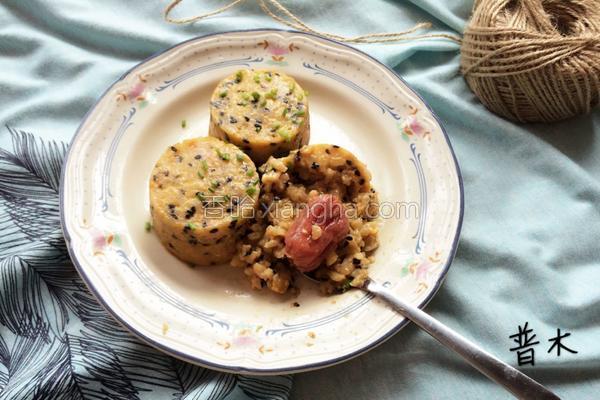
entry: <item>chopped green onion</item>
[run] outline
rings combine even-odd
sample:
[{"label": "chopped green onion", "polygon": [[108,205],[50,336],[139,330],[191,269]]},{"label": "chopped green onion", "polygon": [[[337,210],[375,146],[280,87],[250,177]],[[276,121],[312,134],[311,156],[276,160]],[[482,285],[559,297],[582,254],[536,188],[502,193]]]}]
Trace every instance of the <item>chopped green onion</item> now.
[{"label": "chopped green onion", "polygon": [[252,92],[251,97],[252,95],[253,101],[254,102],[258,102],[258,101],[260,98],[260,94],[257,92]]},{"label": "chopped green onion", "polygon": [[231,197],[227,194],[226,193],[223,197],[224,200],[227,204],[231,199]]},{"label": "chopped green onion", "polygon": [[206,172],[208,171],[208,165],[206,161],[207,160],[202,160],[202,163],[201,163],[203,171]]},{"label": "chopped green onion", "polygon": [[216,180],[211,182],[211,187],[212,189],[216,189],[219,185],[219,182]]},{"label": "chopped green onion", "polygon": [[287,115],[288,111],[287,107],[286,109],[285,107],[282,113],[282,116],[285,117]]},{"label": "chopped green onion", "polygon": [[226,91],[228,90],[225,90],[219,93],[219,97],[222,98],[226,97],[228,92]]},{"label": "chopped green onion", "polygon": [[343,284],[341,288],[342,292],[346,292],[347,291],[352,287],[351,284],[352,279],[347,279]]},{"label": "chopped green onion", "polygon": [[215,193],[215,189],[211,187],[207,189],[210,191],[208,192]]},{"label": "chopped green onion", "polygon": [[236,72],[235,79],[236,83],[240,83],[242,81],[243,77],[243,71],[241,70]]},{"label": "chopped green onion", "polygon": [[188,223],[184,226],[187,228],[193,230],[196,228],[194,224],[192,223]]},{"label": "chopped green onion", "polygon": [[261,107],[265,107],[267,102],[267,101],[263,99],[260,104]]},{"label": "chopped green onion", "polygon": [[271,74],[270,76],[268,73],[265,77],[265,79],[267,82],[271,82],[272,80]]},{"label": "chopped green onion", "polygon": [[291,138],[289,133],[285,130],[281,128],[277,130],[277,134],[284,139],[287,143],[291,142]]},{"label": "chopped green onion", "polygon": [[292,83],[289,87],[289,92],[292,93],[294,92],[295,88],[295,83]]},{"label": "chopped green onion", "polygon": [[200,178],[204,178],[205,177],[203,173],[201,171],[197,171],[199,172],[197,173]]},{"label": "chopped green onion", "polygon": [[221,149],[216,149],[216,152],[219,157],[223,160],[227,161],[230,160],[230,155],[227,153],[223,153],[219,150]]},{"label": "chopped green onion", "polygon": [[277,95],[277,88],[274,88],[268,92],[264,95],[266,99],[275,99]]},{"label": "chopped green onion", "polygon": [[145,230],[146,232],[150,232],[152,228],[152,226],[151,222],[147,221],[145,224]]},{"label": "chopped green onion", "polygon": [[254,175],[254,171],[251,169],[246,172],[246,176],[251,177]]},{"label": "chopped green onion", "polygon": [[250,100],[250,95],[247,93],[242,93],[242,95],[241,96],[243,100],[248,101]]},{"label": "chopped green onion", "polygon": [[278,123],[274,125],[271,128],[272,131],[274,131],[278,130],[281,126],[282,125]]},{"label": "chopped green onion", "polygon": [[185,129],[187,126],[187,122],[184,118],[181,122],[181,127]]},{"label": "chopped green onion", "polygon": [[258,73],[257,72],[254,76],[254,80],[256,83],[260,83],[260,77]]},{"label": "chopped green onion", "polygon": [[305,115],[305,111],[304,110],[300,110],[293,114],[294,116],[295,117],[300,117]]},{"label": "chopped green onion", "polygon": [[237,152],[236,157],[237,161],[241,161],[240,162],[244,160],[244,156],[242,154],[238,153]]},{"label": "chopped green onion", "polygon": [[246,193],[250,196],[254,195],[256,192],[256,188],[254,187],[249,187],[246,189]]},{"label": "chopped green onion", "polygon": [[197,194],[196,192],[196,197],[202,202],[204,202],[205,199],[204,194],[203,192],[198,192]]}]

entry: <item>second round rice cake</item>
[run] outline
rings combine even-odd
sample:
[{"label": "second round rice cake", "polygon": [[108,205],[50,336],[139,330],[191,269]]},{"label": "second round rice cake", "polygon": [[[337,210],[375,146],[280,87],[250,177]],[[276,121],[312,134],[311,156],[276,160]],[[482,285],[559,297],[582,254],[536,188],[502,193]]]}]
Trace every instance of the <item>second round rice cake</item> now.
[{"label": "second round rice cake", "polygon": [[238,229],[247,223],[251,218],[256,207],[260,188],[255,166],[248,156],[235,146],[212,137],[205,137],[186,140],[167,148],[154,167],[150,181],[150,206],[154,230],[168,250],[182,260],[197,265],[208,265],[227,262],[233,254]]},{"label": "second round rice cake", "polygon": [[240,70],[221,81],[213,93],[210,105],[210,123],[209,134],[234,144],[243,149],[257,165],[264,163],[271,155],[281,156],[308,143],[310,135],[309,112],[307,94],[293,78],[283,73],[269,70]]}]

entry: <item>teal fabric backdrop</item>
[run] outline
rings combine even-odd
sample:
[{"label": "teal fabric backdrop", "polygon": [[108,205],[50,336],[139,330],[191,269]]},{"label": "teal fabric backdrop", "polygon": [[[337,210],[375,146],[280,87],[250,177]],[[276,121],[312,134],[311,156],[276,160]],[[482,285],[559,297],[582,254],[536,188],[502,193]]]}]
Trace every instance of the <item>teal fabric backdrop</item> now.
[{"label": "teal fabric backdrop", "polygon": [[[0,399],[97,399],[101,398],[144,399],[505,399],[511,397],[412,325],[372,352],[333,368],[286,377],[261,378],[239,377],[207,371],[174,360],[143,345],[117,327],[84,288],[66,257],[57,218],[57,179],[63,154],[83,115],[106,88],[125,71],[148,56],[193,36],[231,29],[279,27],[250,0],[226,14],[200,23],[184,26],[169,25],[161,19],[165,1],[4,0],[0,7],[0,183]],[[440,291],[426,310],[514,366],[517,360],[510,337],[527,321],[541,343],[535,347],[535,365],[521,368],[566,399],[595,399],[600,391],[600,111],[554,125],[518,125],[494,116],[478,103],[459,74],[459,46],[444,39],[359,47],[396,70],[423,96],[444,123],[461,165],[465,187],[465,217],[458,255]],[[434,32],[461,33],[473,3],[467,0],[357,1],[346,0],[292,1],[283,2],[315,28],[348,35],[405,29],[420,21],[434,22]],[[572,334],[563,343],[579,353],[562,352],[560,357],[547,352],[557,328]],[[224,1],[187,1],[176,14],[192,13],[222,6]]]}]

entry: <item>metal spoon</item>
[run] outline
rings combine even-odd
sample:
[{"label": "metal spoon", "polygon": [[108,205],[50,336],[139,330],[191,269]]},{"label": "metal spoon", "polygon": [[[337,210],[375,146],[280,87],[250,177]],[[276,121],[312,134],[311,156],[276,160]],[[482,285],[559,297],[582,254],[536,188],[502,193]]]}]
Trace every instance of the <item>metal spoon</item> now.
[{"label": "metal spoon", "polygon": [[[404,301],[382,285],[370,279],[359,289],[373,294],[384,300],[398,312],[413,322],[441,343],[459,354],[470,364],[493,381],[501,385],[519,399],[544,399],[560,399],[559,397],[536,381],[492,355],[420,309]],[[320,282],[306,274],[302,275],[314,282]]]}]

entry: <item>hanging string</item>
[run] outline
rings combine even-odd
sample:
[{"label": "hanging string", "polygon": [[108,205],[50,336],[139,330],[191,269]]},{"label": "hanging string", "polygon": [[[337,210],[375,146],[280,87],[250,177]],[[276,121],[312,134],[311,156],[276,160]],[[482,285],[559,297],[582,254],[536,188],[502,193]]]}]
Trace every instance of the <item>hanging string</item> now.
[{"label": "hanging string", "polygon": [[[441,33],[437,34],[424,34],[410,35],[419,30],[431,28],[431,24],[427,22],[418,23],[413,27],[405,31],[385,33],[374,33],[350,37],[318,31],[310,27],[277,0],[256,0],[264,13],[276,21],[296,30],[314,34],[337,41],[349,43],[383,43],[436,38],[447,39],[460,44],[461,38],[454,35]],[[235,0],[224,6],[213,11],[204,13],[191,17],[180,19],[175,19],[170,17],[171,12],[184,0],[172,0],[164,10],[164,17],[167,22],[177,24],[187,24],[202,20],[222,13],[244,2],[246,0]]]}]

